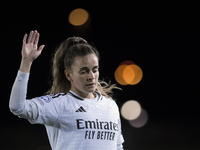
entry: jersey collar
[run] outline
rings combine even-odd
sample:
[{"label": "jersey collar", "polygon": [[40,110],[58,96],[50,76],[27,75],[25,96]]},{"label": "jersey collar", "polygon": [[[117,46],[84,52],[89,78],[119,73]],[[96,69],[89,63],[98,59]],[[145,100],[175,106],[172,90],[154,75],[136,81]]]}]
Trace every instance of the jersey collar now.
[{"label": "jersey collar", "polygon": [[[83,102],[84,98],[82,97],[70,90],[68,93],[70,95],[79,100],[82,100]],[[99,95],[99,100],[102,100],[102,96],[100,92],[98,91],[94,91],[95,93]]]}]

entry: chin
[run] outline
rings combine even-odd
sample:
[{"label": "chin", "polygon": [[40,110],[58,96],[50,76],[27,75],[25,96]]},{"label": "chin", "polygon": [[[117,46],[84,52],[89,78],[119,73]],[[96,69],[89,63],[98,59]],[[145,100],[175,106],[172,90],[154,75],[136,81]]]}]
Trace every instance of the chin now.
[{"label": "chin", "polygon": [[88,93],[92,93],[97,89],[93,89],[91,90],[87,90]]},{"label": "chin", "polygon": [[86,90],[88,93],[92,93],[96,90],[96,86],[95,88],[88,89]]}]

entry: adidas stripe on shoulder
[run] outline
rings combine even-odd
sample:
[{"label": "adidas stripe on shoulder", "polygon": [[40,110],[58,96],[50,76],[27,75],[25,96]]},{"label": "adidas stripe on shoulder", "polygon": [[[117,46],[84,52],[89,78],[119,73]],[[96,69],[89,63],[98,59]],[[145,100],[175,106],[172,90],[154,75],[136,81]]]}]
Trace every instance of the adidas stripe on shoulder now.
[{"label": "adidas stripe on shoulder", "polygon": [[58,96],[63,96],[67,94],[64,93],[60,93],[56,94],[50,95],[53,99],[56,98],[60,97]]}]

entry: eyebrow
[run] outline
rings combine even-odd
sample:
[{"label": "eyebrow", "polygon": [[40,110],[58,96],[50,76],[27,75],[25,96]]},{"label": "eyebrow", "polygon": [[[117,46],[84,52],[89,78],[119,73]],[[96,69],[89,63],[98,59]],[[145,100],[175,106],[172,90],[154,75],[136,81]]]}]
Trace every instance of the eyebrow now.
[{"label": "eyebrow", "polygon": [[[81,71],[82,70],[87,70],[89,68],[87,67],[83,67],[78,69]],[[99,66],[94,66],[93,69],[95,69],[99,68]]]}]

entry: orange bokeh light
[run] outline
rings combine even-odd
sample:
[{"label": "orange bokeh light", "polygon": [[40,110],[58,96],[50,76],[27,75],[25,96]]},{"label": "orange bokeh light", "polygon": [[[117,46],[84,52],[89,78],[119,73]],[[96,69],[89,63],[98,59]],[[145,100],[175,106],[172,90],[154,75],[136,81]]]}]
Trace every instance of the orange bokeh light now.
[{"label": "orange bokeh light", "polygon": [[134,85],[140,82],[143,76],[143,74],[142,70],[139,66],[135,65],[130,65],[135,72],[135,74],[134,78],[130,84],[130,85]]},{"label": "orange bokeh light", "polygon": [[119,66],[115,72],[115,78],[118,83],[122,85],[127,85],[127,82],[124,80],[123,75],[123,71],[126,66],[127,65],[122,65],[120,66]]},{"label": "orange bokeh light", "polygon": [[135,72],[131,65],[128,65],[124,68],[123,73],[123,77],[126,83],[128,84],[132,83],[133,79],[134,81],[135,76]]},{"label": "orange bokeh light", "polygon": [[143,76],[143,74],[142,69],[133,62],[129,60],[125,60],[127,61],[123,61],[116,70],[115,73],[115,78],[118,83],[122,85],[128,85],[126,84],[133,85],[134,85],[140,82]]},{"label": "orange bokeh light", "polygon": [[119,64],[119,66],[124,65],[129,65],[136,64],[132,61],[130,60],[127,60],[123,61],[123,62]]},{"label": "orange bokeh light", "polygon": [[69,15],[69,20],[70,24],[75,25],[73,26],[78,26],[83,25],[87,21],[89,17],[89,13],[85,10],[81,8],[76,8],[78,9],[74,9]]}]

